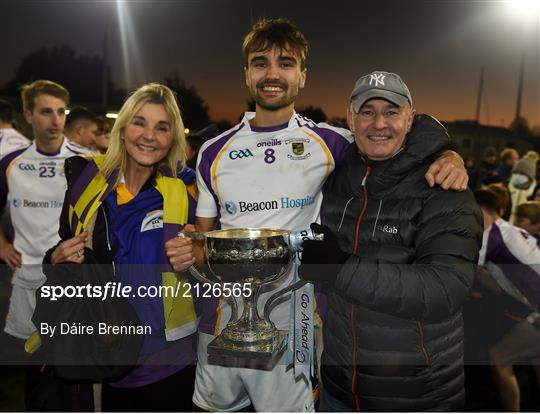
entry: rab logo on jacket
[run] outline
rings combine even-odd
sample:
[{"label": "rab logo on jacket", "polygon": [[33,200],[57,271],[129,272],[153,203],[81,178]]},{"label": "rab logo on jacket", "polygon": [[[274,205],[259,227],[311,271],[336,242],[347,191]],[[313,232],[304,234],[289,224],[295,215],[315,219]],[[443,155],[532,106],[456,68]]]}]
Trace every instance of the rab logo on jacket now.
[{"label": "rab logo on jacket", "polygon": [[379,225],[378,227],[377,225],[377,230],[378,230],[385,233],[392,234],[396,234],[398,233],[398,229],[394,226],[383,225]]},{"label": "rab logo on jacket", "polygon": [[141,226],[140,233],[160,228],[163,228],[163,210],[154,210],[156,211],[149,212],[143,220]]}]

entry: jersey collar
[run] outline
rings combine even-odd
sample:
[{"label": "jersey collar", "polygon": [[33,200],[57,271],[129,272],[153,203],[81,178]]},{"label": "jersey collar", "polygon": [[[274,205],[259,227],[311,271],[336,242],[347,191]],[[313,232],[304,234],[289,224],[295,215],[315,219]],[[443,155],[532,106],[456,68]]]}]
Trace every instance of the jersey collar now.
[{"label": "jersey collar", "polygon": [[289,121],[283,124],[267,127],[257,127],[250,124],[250,120],[254,119],[256,112],[246,112],[242,120],[242,121],[248,129],[253,132],[274,132],[286,129],[295,125],[296,125],[296,119],[297,115],[295,111],[289,120]]}]

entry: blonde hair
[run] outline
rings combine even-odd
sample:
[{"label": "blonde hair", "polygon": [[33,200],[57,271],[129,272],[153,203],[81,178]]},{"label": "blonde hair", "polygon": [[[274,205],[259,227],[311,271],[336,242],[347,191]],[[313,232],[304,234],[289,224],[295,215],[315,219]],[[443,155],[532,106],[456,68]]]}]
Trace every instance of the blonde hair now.
[{"label": "blonde hair", "polygon": [[506,148],[502,150],[500,154],[500,159],[503,163],[512,158],[512,155],[515,154],[519,159],[519,154],[515,149],[511,148]]},{"label": "blonde hair", "polygon": [[186,160],[185,150],[186,146],[184,126],[174,92],[166,86],[158,83],[149,83],[142,86],[131,94],[124,103],[118,114],[115,124],[111,131],[110,145],[105,155],[102,167],[103,174],[108,177],[116,171],[120,173],[116,179],[115,186],[119,184],[122,176],[126,169],[128,156],[123,139],[126,127],[145,103],[162,104],[170,119],[172,136],[172,144],[168,153],[164,159],[159,162],[159,165],[168,167],[175,178],[178,172],[179,167],[184,168]]}]

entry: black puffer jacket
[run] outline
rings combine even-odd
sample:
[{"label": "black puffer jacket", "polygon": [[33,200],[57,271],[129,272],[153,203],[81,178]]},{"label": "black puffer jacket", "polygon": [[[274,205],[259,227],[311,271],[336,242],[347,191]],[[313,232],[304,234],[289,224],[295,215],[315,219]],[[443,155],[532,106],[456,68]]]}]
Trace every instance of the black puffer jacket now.
[{"label": "black puffer jacket", "polygon": [[464,402],[462,306],[473,280],[473,268],[481,244],[482,218],[471,192],[443,191],[440,187],[430,188],[423,175],[441,150],[450,148],[451,141],[443,126],[430,116],[418,115],[407,138],[405,149],[389,160],[381,162],[365,161],[353,144],[344,161],[325,184],[322,221],[336,233],[342,250],[351,255],[337,277],[335,288],[329,295],[329,311],[324,331],[323,384],[329,393],[358,410],[392,411],[457,410]]}]

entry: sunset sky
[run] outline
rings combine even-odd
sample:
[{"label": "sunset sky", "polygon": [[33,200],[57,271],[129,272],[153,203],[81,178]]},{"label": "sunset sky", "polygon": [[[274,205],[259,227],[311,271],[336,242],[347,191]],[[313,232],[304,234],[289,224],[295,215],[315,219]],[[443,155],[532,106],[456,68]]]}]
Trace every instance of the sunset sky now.
[{"label": "sunset sky", "polygon": [[2,1],[0,34],[4,40],[0,62],[0,85],[10,80],[21,58],[40,47],[67,44],[81,54],[102,56],[104,38],[108,21],[108,61],[111,65],[113,80],[118,84],[132,89],[145,82],[162,80],[165,75],[175,71],[190,85],[194,85],[210,108],[210,115],[215,120],[226,118],[234,122],[245,109],[248,94],[243,81],[243,58],[240,47],[243,37],[259,17],[287,17],[305,33],[310,45],[308,60],[308,82],[296,106],[310,105],[319,106],[330,116],[343,116],[350,91],[358,77],[375,69],[395,72],[401,75],[411,90],[415,107],[442,120],[474,119],[481,66],[485,71],[484,103],[480,121],[486,124],[506,126],[514,119],[519,71],[523,50],[526,57],[525,77],[522,113],[532,125],[540,125],[540,18],[537,10],[521,14],[514,12],[507,1],[387,1],[281,1],[205,0],[195,1],[147,0],[129,1]]}]

